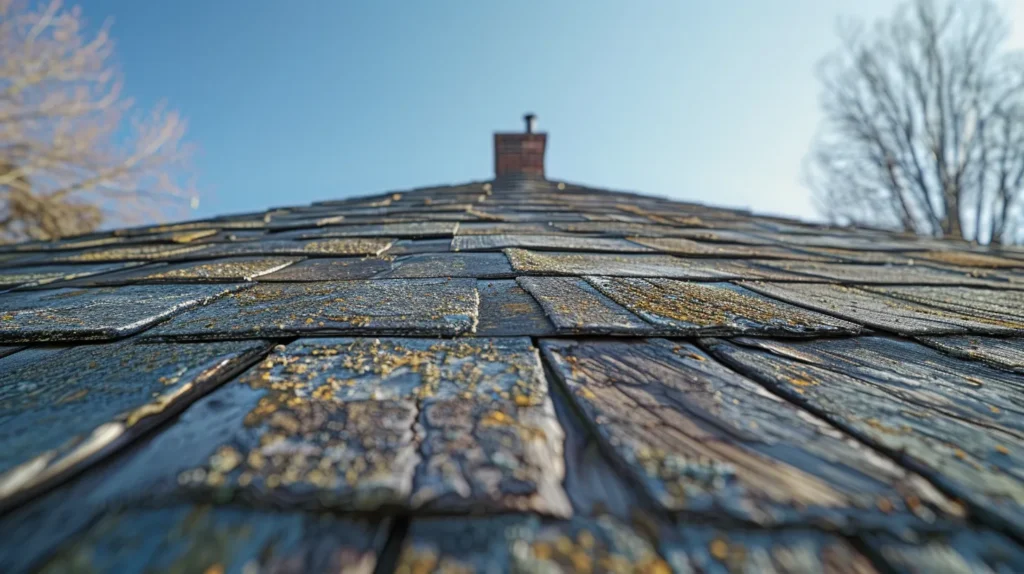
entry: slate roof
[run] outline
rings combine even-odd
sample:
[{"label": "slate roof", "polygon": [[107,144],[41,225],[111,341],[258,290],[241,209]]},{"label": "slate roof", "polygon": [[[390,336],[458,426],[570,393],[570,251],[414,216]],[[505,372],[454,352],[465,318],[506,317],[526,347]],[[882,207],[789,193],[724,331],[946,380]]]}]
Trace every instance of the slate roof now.
[{"label": "slate roof", "polygon": [[864,229],[843,229],[529,177],[502,177],[491,181],[422,189],[2,248],[0,261],[0,571],[334,572],[593,571],[617,572],[1024,572],[1024,249],[993,249]]}]

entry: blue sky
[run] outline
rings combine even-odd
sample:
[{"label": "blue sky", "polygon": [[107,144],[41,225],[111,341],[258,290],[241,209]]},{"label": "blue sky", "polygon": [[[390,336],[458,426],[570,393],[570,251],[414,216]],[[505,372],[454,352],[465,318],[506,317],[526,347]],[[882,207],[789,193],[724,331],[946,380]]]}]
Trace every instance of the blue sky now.
[{"label": "blue sky", "polygon": [[200,148],[195,164],[203,199],[195,217],[254,210],[403,188],[488,178],[492,171],[491,132],[520,129],[522,112],[536,112],[541,129],[549,132],[548,177],[807,218],[815,215],[808,190],[800,184],[801,165],[819,120],[815,62],[836,45],[835,24],[840,16],[876,17],[892,12],[893,0],[558,1],[363,1],[177,0],[173,2],[85,0],[83,13],[93,25],[110,18],[128,93],[142,106],[164,100],[188,117],[190,140]]}]

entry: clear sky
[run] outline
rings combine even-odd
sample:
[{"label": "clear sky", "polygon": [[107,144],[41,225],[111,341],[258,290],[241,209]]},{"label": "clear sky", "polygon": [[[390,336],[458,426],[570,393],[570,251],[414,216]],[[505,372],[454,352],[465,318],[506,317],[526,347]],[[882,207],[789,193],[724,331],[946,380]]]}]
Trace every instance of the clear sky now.
[{"label": "clear sky", "polygon": [[200,149],[196,164],[203,199],[197,217],[412,187],[488,178],[492,171],[491,132],[520,129],[522,112],[536,112],[541,129],[550,133],[546,170],[551,178],[808,218],[815,216],[809,192],[801,183],[801,166],[820,118],[814,64],[836,44],[835,24],[841,15],[873,19],[891,13],[895,0],[579,0],[448,0],[368,1],[176,0],[170,3],[129,0],[84,0],[81,7],[92,25],[111,17],[127,91],[143,106],[165,100],[189,119],[189,138]]}]

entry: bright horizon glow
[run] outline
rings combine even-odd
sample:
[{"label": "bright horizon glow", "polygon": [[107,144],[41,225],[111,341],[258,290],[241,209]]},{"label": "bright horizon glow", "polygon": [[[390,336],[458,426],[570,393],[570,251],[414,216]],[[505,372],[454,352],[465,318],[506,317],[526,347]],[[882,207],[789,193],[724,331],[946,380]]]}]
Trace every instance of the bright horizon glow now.
[{"label": "bright horizon glow", "polygon": [[[804,0],[701,2],[666,0],[627,4],[616,1],[471,3],[458,0],[300,3],[179,1],[171,3],[89,0],[82,11],[92,26],[110,18],[128,94],[145,107],[164,100],[189,120],[189,139],[201,149],[196,161],[202,200],[190,217],[206,217],[415,187],[488,179],[492,173],[491,133],[521,130],[523,112],[537,113],[540,130],[549,133],[547,169],[549,178],[806,219],[817,218],[809,191],[801,182],[802,164],[820,120],[815,64],[837,44],[836,21],[845,16],[873,19],[890,13],[898,3],[891,0]],[[1007,3],[1013,21],[1024,19],[1024,3]],[[1011,44],[1024,47],[1024,34],[1016,30]]]}]

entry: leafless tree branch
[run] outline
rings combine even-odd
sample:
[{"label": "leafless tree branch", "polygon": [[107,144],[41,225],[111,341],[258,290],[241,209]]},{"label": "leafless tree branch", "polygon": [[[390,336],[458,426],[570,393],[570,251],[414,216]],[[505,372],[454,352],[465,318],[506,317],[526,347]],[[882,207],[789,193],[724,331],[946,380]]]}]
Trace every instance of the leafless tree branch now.
[{"label": "leafless tree branch", "polygon": [[823,213],[835,222],[888,227],[925,235],[961,238],[983,243],[1020,241],[1020,202],[1024,180],[1024,55],[999,49],[1009,33],[1004,16],[990,0],[914,0],[898,8],[892,18],[866,30],[863,24],[841,28],[842,47],[823,61],[821,68],[825,122],[809,157],[809,180]]},{"label": "leafless tree branch", "polygon": [[37,6],[22,5],[15,0],[0,0],[0,241],[55,238],[92,231],[105,222],[132,223],[156,217],[194,203],[195,194],[187,177],[190,148],[183,144],[186,124],[177,114],[159,107],[145,115],[134,109],[133,102],[123,96],[121,83],[113,59],[113,45],[106,25],[94,34],[87,33],[79,8],[65,8],[60,0],[49,0]]}]

